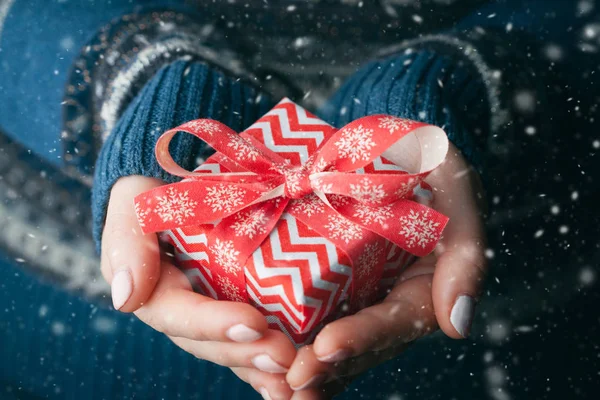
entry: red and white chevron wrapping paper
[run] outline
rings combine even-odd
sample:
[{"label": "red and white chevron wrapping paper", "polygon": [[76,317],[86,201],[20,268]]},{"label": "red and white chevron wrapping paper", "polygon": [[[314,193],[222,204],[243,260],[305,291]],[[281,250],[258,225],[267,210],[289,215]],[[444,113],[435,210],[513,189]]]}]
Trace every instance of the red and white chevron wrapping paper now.
[{"label": "red and white chevron wrapping paper", "polygon": [[[144,232],[162,232],[161,237],[173,244],[178,262],[198,291],[217,299],[250,302],[265,314],[271,326],[285,332],[297,346],[309,342],[323,323],[368,305],[385,294],[401,270],[419,256],[429,253],[436,244],[447,221],[446,217],[413,200],[432,199],[432,190],[422,179],[443,161],[448,147],[446,136],[441,129],[418,122],[382,115],[363,118],[339,130],[320,120],[289,100],[285,99],[239,136],[217,121],[204,120],[191,121],[164,134],[157,144],[157,158],[166,171],[185,178],[182,182],[161,187],[137,197],[135,207]],[[168,153],[168,143],[177,130],[197,135],[218,151],[192,173],[177,166]]]}]

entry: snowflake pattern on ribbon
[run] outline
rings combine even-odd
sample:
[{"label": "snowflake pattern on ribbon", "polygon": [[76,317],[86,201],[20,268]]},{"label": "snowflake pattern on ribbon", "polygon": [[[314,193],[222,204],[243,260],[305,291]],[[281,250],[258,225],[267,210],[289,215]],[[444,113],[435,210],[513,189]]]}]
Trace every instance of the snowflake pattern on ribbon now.
[{"label": "snowflake pattern on ribbon", "polygon": [[169,187],[165,196],[157,196],[158,203],[153,211],[161,218],[163,222],[169,221],[173,221],[181,225],[187,218],[195,216],[194,211],[197,205],[196,201],[189,199],[188,191],[180,192],[173,187]]},{"label": "snowflake pattern on ribbon", "polygon": [[379,282],[376,278],[371,278],[361,286],[357,292],[358,302],[361,307],[365,307],[368,303],[368,298],[369,294],[376,290],[378,286]]},{"label": "snowflake pattern on ribbon", "polygon": [[327,197],[329,201],[334,207],[338,207],[343,206],[349,204],[350,200],[347,196],[340,195],[336,194],[331,194],[327,196]]},{"label": "snowflake pattern on ribbon", "polygon": [[386,194],[383,188],[383,184],[378,185],[374,185],[369,178],[363,178],[360,184],[350,184],[351,195],[355,198],[360,201],[367,201],[373,203],[380,203],[385,198]]},{"label": "snowflake pattern on ribbon", "polygon": [[215,244],[213,247],[212,252],[214,253],[216,262],[221,265],[226,272],[232,274],[236,274],[240,271],[242,267],[238,264],[238,257],[240,252],[235,249],[233,241],[222,241],[217,238]]},{"label": "snowflake pattern on ribbon", "polygon": [[235,286],[233,282],[229,278],[220,276],[218,279],[218,283],[221,290],[226,295],[228,299],[232,301],[243,302],[244,300],[240,293],[239,288]]},{"label": "snowflake pattern on ribbon", "polygon": [[347,244],[351,241],[361,239],[363,236],[363,231],[361,227],[350,221],[338,215],[330,216],[328,217],[329,223],[324,227],[327,228],[330,234],[333,239],[338,239],[343,240]]},{"label": "snowflake pattern on ribbon", "polygon": [[197,131],[201,131],[207,133],[211,136],[216,133],[220,132],[220,126],[216,122],[208,120],[194,120],[184,124],[184,127]]},{"label": "snowflake pattern on ribbon", "polygon": [[378,263],[381,256],[383,252],[383,248],[379,245],[378,241],[374,243],[366,245],[364,250],[358,260],[358,275],[360,279],[366,275],[370,275],[372,271]]},{"label": "snowflake pattern on ribbon", "polygon": [[246,192],[242,189],[230,185],[218,184],[218,185],[206,188],[207,193],[203,203],[211,207],[213,212],[222,211],[230,212],[236,207],[238,207],[243,204],[243,200]]},{"label": "snowflake pattern on ribbon", "polygon": [[291,206],[294,211],[301,213],[309,217],[313,215],[323,213],[325,208],[325,204],[323,202],[319,197],[314,194],[312,194],[300,199],[294,201]]},{"label": "snowflake pattern on ribbon", "polygon": [[230,147],[234,149],[238,158],[244,160],[250,160],[255,161],[259,153],[256,148],[241,136],[233,136],[230,143],[228,143],[228,147]]},{"label": "snowflake pattern on ribbon", "polygon": [[409,130],[412,126],[412,121],[403,118],[388,116],[379,118],[379,123],[378,127],[383,129],[387,129],[391,135],[399,129],[405,130]]},{"label": "snowflake pattern on ribbon", "polygon": [[436,229],[440,224],[429,219],[429,211],[423,212],[410,210],[410,215],[401,217],[400,221],[403,225],[400,234],[406,239],[408,246],[413,247],[418,246],[425,248],[430,243],[436,240]]},{"label": "snowflake pattern on ribbon", "polygon": [[139,202],[135,202],[135,207],[134,209],[137,216],[140,227],[145,227],[146,219],[150,213],[150,210],[147,208],[143,210],[142,210]]},{"label": "snowflake pattern on ribbon", "polygon": [[374,207],[362,204],[356,206],[353,216],[359,218],[366,224],[377,223],[384,227],[388,219],[394,215],[391,210],[392,206],[386,206]]},{"label": "snowflake pattern on ribbon", "polygon": [[408,182],[406,182],[402,183],[401,187],[399,188],[395,191],[395,195],[399,197],[399,198],[403,198],[405,197],[413,191],[414,187],[415,186],[421,182],[421,179],[410,178]]},{"label": "snowflake pattern on ribbon", "polygon": [[377,144],[372,140],[373,130],[365,128],[361,125],[350,129],[344,129],[340,138],[335,144],[338,149],[338,155],[342,158],[349,158],[354,163],[359,160],[363,160],[368,161],[371,155],[371,149]]},{"label": "snowflake pattern on ribbon", "polygon": [[253,211],[247,211],[236,215],[236,222],[231,226],[237,236],[245,236],[251,239],[256,235],[267,233],[265,225],[270,221],[263,209]]}]

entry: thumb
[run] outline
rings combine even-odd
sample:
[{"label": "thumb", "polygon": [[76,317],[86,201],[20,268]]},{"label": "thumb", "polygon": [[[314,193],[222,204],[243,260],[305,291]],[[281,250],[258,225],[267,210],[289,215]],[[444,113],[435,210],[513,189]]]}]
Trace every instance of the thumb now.
[{"label": "thumb", "polygon": [[160,272],[160,253],[158,239],[156,234],[143,234],[140,228],[135,211],[134,199],[136,195],[164,184],[161,180],[139,176],[130,176],[119,179],[111,191],[102,239],[101,264],[103,276],[111,285],[112,298],[115,309],[126,312],[132,312],[138,309],[151,295],[156,285]]}]

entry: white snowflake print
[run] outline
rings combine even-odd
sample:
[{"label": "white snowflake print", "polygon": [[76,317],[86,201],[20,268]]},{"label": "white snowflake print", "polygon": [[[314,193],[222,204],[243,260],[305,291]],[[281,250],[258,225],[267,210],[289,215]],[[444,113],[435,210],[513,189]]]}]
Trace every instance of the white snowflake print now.
[{"label": "white snowflake print", "polygon": [[391,135],[392,134],[399,129],[406,130],[411,128],[412,124],[410,120],[402,118],[386,116],[379,118],[379,128],[387,129]]},{"label": "white snowflake print", "polygon": [[294,202],[293,207],[296,211],[304,214],[309,217],[313,215],[323,213],[325,205],[321,199],[317,195],[312,194]]},{"label": "white snowflake print", "polygon": [[233,241],[222,241],[216,238],[216,242],[212,250],[215,255],[215,261],[222,266],[224,270],[228,273],[232,274],[236,274],[240,272],[241,268],[238,262],[238,258],[240,252],[236,250],[234,246]]},{"label": "white snowflake print", "polygon": [[361,255],[358,260],[358,276],[361,278],[370,275],[373,270],[377,264],[379,259],[383,252],[383,248],[376,241],[375,243],[366,245],[365,249]]},{"label": "white snowflake print", "polygon": [[378,284],[378,280],[375,278],[371,278],[360,287],[357,293],[358,300],[361,307],[365,307],[368,306],[367,302],[369,299],[369,294],[373,292],[377,288]]},{"label": "white snowflake print", "polygon": [[393,214],[391,211],[392,205],[378,207],[380,206],[374,207],[362,204],[361,204],[356,207],[353,216],[359,218],[366,224],[378,223],[383,227],[386,223],[389,218],[393,216]]},{"label": "white snowflake print", "polygon": [[405,197],[409,194],[411,194],[415,186],[419,183],[420,183],[420,179],[409,178],[411,179],[407,182],[402,183],[402,186],[396,190],[395,195],[396,195],[400,198],[404,198]]},{"label": "white snowflake print", "polygon": [[337,215],[333,216],[329,216],[329,223],[325,226],[329,231],[331,238],[336,239],[341,239],[347,244],[351,241],[361,239],[363,235],[363,231],[361,227],[346,219],[340,216]]},{"label": "white snowflake print", "polygon": [[380,203],[386,195],[382,184],[378,185],[374,185],[369,178],[363,178],[360,184],[350,184],[351,195],[355,198],[360,201],[367,201],[373,203]]},{"label": "white snowflake print", "polygon": [[329,201],[334,207],[338,207],[343,206],[349,204],[350,200],[347,196],[340,195],[336,194],[332,194],[327,196],[327,197]]},{"label": "white snowflake print", "polygon": [[150,212],[150,210],[148,209],[142,210],[140,205],[138,201],[135,204],[135,212],[137,216],[140,227],[143,227],[147,226],[145,225],[146,219]]},{"label": "white snowflake print", "polygon": [[373,130],[364,128],[361,124],[360,126],[350,129],[344,130],[340,139],[335,144],[338,149],[338,156],[345,158],[349,158],[354,163],[359,160],[369,161],[371,154],[371,150],[376,144],[372,139]]},{"label": "white snowflake print", "polygon": [[195,216],[194,209],[197,205],[196,201],[189,199],[188,191],[180,192],[173,187],[169,187],[165,196],[157,196],[158,203],[153,211],[161,218],[163,222],[174,221],[178,224],[182,224],[187,218]]},{"label": "white snowflake print", "polygon": [[246,236],[252,239],[256,235],[267,233],[266,232],[265,224],[269,221],[264,210],[260,209],[258,210],[245,212],[237,215],[236,220],[232,227],[235,231],[236,236]]},{"label": "white snowflake print", "polygon": [[215,133],[220,132],[220,126],[216,122],[208,120],[194,120],[187,123],[186,126],[192,130],[201,131],[207,133],[211,136]]},{"label": "white snowflake print", "polygon": [[399,233],[407,239],[407,244],[412,247],[417,246],[424,248],[430,243],[435,240],[435,233],[436,229],[440,224],[436,222],[429,220],[429,211],[421,212],[417,211],[417,212],[411,210],[409,215],[401,217],[400,221],[403,225],[401,230]]},{"label": "white snowflake print", "polygon": [[314,186],[313,186],[315,189],[325,193],[331,192],[333,184],[323,184],[322,179],[320,178],[318,178],[314,180]]},{"label": "white snowflake print", "polygon": [[229,213],[235,208],[243,204],[243,199],[246,193],[243,189],[232,186],[221,184],[207,188],[207,194],[203,202],[207,205],[211,207],[213,212],[222,211]]},{"label": "white snowflake print", "polygon": [[320,157],[318,162],[315,165],[316,170],[319,171],[325,171],[325,170],[327,166],[327,162],[323,159],[325,158]]},{"label": "white snowflake print", "polygon": [[234,136],[231,141],[228,145],[228,147],[232,147],[236,152],[236,156],[242,159],[255,161],[259,153],[257,149],[249,142],[240,136]]},{"label": "white snowflake print", "polygon": [[293,196],[300,190],[300,181],[303,177],[303,171],[299,169],[285,169],[283,173],[284,173],[286,182],[286,187],[289,193]]},{"label": "white snowflake print", "polygon": [[227,297],[230,301],[245,302],[241,295],[238,287],[236,287],[230,279],[226,277],[219,277],[218,280],[219,286],[223,292]]}]

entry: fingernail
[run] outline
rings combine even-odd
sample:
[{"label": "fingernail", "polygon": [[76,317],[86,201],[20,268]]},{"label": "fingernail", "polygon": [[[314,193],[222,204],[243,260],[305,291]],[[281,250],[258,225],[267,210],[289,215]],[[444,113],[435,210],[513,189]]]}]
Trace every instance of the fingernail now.
[{"label": "fingernail", "polygon": [[310,388],[317,387],[324,383],[327,378],[327,374],[323,373],[316,375],[312,377],[303,384],[299,386],[295,387],[296,386],[291,386],[291,387],[294,391],[298,391]]},{"label": "fingernail", "polygon": [[114,275],[111,284],[111,289],[113,305],[116,310],[118,310],[127,302],[131,295],[133,290],[133,283],[131,275],[128,270],[121,270]]},{"label": "fingernail", "polygon": [[250,328],[242,324],[238,324],[231,327],[227,330],[226,335],[230,340],[237,342],[244,343],[256,341],[262,337],[262,334],[255,330]]},{"label": "fingernail", "polygon": [[325,356],[317,357],[318,360],[322,362],[327,362],[329,363],[342,361],[350,357],[352,354],[351,350],[347,349],[340,349],[330,354]]},{"label": "fingernail", "polygon": [[272,399],[269,394],[266,388],[265,387],[261,387],[259,391],[264,400],[272,400]]},{"label": "fingernail", "polygon": [[468,337],[473,319],[475,306],[475,302],[473,298],[467,295],[463,295],[458,297],[451,311],[450,320],[452,324],[459,334],[465,338]]},{"label": "fingernail", "polygon": [[273,360],[269,355],[265,354],[261,354],[256,356],[252,359],[252,364],[257,368],[262,371],[272,373],[286,373],[289,369],[282,366]]}]

